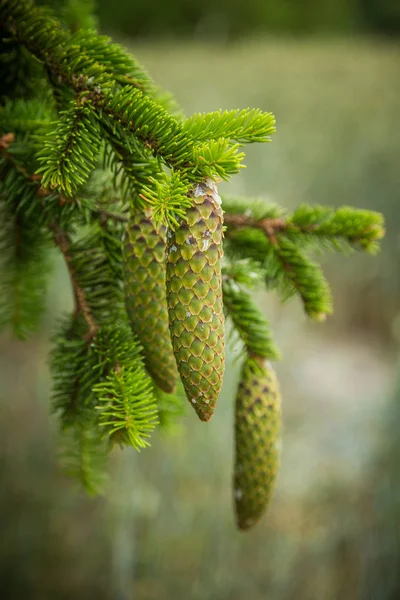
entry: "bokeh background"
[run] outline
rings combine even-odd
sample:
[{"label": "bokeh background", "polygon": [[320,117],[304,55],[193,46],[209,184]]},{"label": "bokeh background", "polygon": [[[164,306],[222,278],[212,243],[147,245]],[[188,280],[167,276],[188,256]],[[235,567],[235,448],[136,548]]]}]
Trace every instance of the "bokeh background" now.
[{"label": "bokeh background", "polygon": [[307,323],[297,300],[282,307],[273,295],[258,294],[257,301],[270,319],[285,359],[278,366],[284,405],[282,466],[273,503],[266,518],[252,532],[238,533],[234,526],[231,497],[233,401],[238,374],[237,349],[230,348],[224,387],[217,413],[209,425],[200,424],[190,408],[168,435],[154,435],[152,448],[141,453],[119,451],[114,454],[107,496],[90,500],[60,470],[57,460],[57,427],[49,412],[50,383],[46,358],[57,319],[72,304],[67,275],[57,257],[42,332],[26,344],[13,341],[6,333],[0,340],[0,597],[9,600],[181,600],[398,600],[400,596],[400,266],[400,43],[400,5],[397,0],[157,0],[100,0],[98,8],[100,28],[126,44],[162,86],[174,93],[186,113],[251,106],[275,112],[278,127],[272,144],[248,148],[247,168],[228,185],[231,193],[256,196],[291,207],[303,202],[366,207],[383,211],[388,224],[380,256],[324,257],[324,266],[333,288],[336,312],[324,325]]}]

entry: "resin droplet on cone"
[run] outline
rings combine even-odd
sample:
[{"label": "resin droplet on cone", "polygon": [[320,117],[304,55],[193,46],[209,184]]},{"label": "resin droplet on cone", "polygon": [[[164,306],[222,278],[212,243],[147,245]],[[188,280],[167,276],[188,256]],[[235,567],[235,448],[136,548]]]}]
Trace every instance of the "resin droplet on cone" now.
[{"label": "resin droplet on cone", "polygon": [[214,181],[208,180],[196,186],[192,193],[193,205],[187,210],[186,218],[174,232],[169,231],[167,238],[167,298],[172,342],[180,375],[188,398],[201,420],[207,421],[212,417],[222,384],[225,360],[224,343],[224,323],[221,272],[223,251],[222,240],[223,213],[220,199]]},{"label": "resin droplet on cone", "polygon": [[275,481],[279,466],[279,454],[281,423],[281,404],[278,383],[274,370],[270,366],[268,362],[260,358],[248,358],[243,366],[236,399],[235,420],[235,449],[234,498],[237,524],[239,528],[244,530],[250,528],[262,517],[268,506],[274,487]]},{"label": "resin droplet on cone", "polygon": [[132,216],[128,224],[125,237],[124,252],[125,305],[131,326],[142,344],[146,367],[156,383],[163,390],[170,393],[174,390],[178,376],[177,368],[170,337],[165,280],[165,268],[166,228],[160,224],[158,231],[151,219],[142,212],[137,211]]}]

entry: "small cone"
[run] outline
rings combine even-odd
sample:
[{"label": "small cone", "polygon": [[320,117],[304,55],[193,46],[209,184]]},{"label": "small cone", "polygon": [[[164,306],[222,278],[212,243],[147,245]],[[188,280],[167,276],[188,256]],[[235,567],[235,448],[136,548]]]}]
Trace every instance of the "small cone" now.
[{"label": "small cone", "polygon": [[222,295],[221,267],[223,252],[222,240],[223,212],[215,184],[211,179],[196,186],[192,193],[193,205],[187,210],[186,217],[175,232],[169,231],[167,238],[167,297],[172,343],[178,367],[187,397],[192,404],[201,420],[207,421],[212,417],[222,384],[225,360],[224,349],[224,320]]},{"label": "small cone", "polygon": [[125,303],[128,316],[132,329],[137,335],[143,347],[143,352],[147,369],[157,385],[166,392],[172,392],[176,384],[178,374],[170,336],[166,297],[165,276],[165,266],[166,228],[161,225],[157,231],[151,219],[142,212],[137,211],[131,218],[126,231],[124,247],[124,265]]},{"label": "small cone", "polygon": [[236,399],[235,440],[236,450],[234,480],[234,496],[237,526],[244,531],[257,523],[267,509],[273,490],[279,466],[279,452],[281,421],[281,406],[279,388],[275,373],[266,360],[259,358],[248,358],[244,364]]}]

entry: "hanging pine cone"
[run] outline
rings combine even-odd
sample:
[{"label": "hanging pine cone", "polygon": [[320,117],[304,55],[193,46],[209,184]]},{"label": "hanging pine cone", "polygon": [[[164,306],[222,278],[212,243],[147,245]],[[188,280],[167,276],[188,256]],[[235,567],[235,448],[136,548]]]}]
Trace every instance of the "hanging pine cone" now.
[{"label": "hanging pine cone", "polygon": [[166,228],[161,225],[156,229],[150,217],[138,211],[132,215],[126,231],[124,247],[124,257],[125,303],[130,324],[142,344],[146,367],[156,383],[161,389],[167,392],[172,392],[176,384],[178,374],[170,336],[166,297],[165,276],[165,266]]},{"label": "hanging pine cone", "polygon": [[223,253],[222,240],[223,213],[215,184],[211,179],[196,186],[192,193],[193,205],[187,210],[186,217],[175,232],[169,231],[167,242],[167,296],[172,342],[179,371],[187,396],[201,420],[207,421],[212,417],[221,387],[224,368],[224,322],[221,277],[221,266]]},{"label": "hanging pine cone", "polygon": [[281,421],[281,408],[279,388],[276,376],[268,361],[257,357],[247,359],[243,367],[236,399],[235,444],[236,449],[234,479],[234,495],[237,526],[243,530],[248,529],[258,521],[266,510],[272,494],[279,465],[279,452]]}]

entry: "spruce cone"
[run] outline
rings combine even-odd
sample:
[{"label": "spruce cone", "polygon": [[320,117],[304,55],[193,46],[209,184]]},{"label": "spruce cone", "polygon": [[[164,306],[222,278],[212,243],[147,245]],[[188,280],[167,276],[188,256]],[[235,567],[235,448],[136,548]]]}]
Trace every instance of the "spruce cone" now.
[{"label": "spruce cone", "polygon": [[235,442],[236,450],[234,480],[234,494],[237,526],[243,530],[248,529],[258,521],[266,510],[272,494],[279,465],[279,451],[281,420],[281,408],[279,388],[275,373],[268,362],[260,358],[248,358],[244,364],[236,399]]},{"label": "spruce cone", "polygon": [[225,363],[224,348],[224,321],[222,295],[221,266],[223,253],[222,238],[223,212],[220,205],[221,201],[214,182],[209,179],[195,187],[193,193],[193,205],[187,210],[186,217],[175,232],[169,231],[167,238],[167,297],[172,343],[179,371],[187,396],[201,420],[207,421],[212,417],[221,387]]},{"label": "spruce cone", "polygon": [[166,228],[161,225],[157,231],[151,219],[142,212],[137,211],[131,218],[126,231],[124,247],[124,261],[125,303],[128,316],[132,329],[137,335],[142,345],[146,368],[158,386],[166,392],[172,392],[176,384],[178,374],[170,336],[166,297],[165,276],[165,266]]}]

